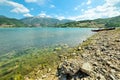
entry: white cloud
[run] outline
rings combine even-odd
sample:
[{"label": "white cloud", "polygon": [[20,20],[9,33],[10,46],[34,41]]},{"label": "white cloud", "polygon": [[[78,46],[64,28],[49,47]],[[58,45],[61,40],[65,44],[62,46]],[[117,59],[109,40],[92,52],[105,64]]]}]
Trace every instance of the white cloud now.
[{"label": "white cloud", "polygon": [[25,0],[25,2],[30,3],[35,3],[39,5],[43,5],[50,0]]},{"label": "white cloud", "polygon": [[67,19],[63,16],[54,15],[56,16],[54,17],[60,20]]},{"label": "white cloud", "polygon": [[43,17],[51,18],[51,16],[46,14],[44,11],[40,11],[42,12],[38,15],[38,17],[42,17],[45,18]]},{"label": "white cloud", "polygon": [[89,5],[93,2],[90,0],[88,0],[86,4]]},{"label": "white cloud", "polygon": [[63,16],[58,16],[57,19],[62,20],[66,18]]},{"label": "white cloud", "polygon": [[[79,5],[75,7],[74,8],[75,11],[79,10],[82,6],[83,5]],[[82,4],[83,4],[83,3],[82,2]]]},{"label": "white cloud", "polygon": [[81,9],[82,13],[84,10],[85,9]]},{"label": "white cloud", "polygon": [[74,10],[78,10],[86,4],[84,2],[82,3],[81,4],[76,6],[75,8],[74,6]]},{"label": "white cloud", "polygon": [[32,3],[33,2],[37,2],[37,0],[25,0],[25,2]]},{"label": "white cloud", "polygon": [[103,18],[108,17],[112,17],[120,15],[120,8],[116,7],[116,4],[119,3],[120,3],[120,0],[111,0],[113,1],[109,0],[105,0],[106,2],[102,5],[98,6],[94,8],[91,8],[87,10],[83,10],[85,11],[81,10],[83,11],[83,14],[79,16],[68,17],[69,19],[76,20],[81,20],[90,19]]},{"label": "white cloud", "polygon": [[120,3],[120,0],[105,0],[107,4],[114,5],[118,3]]},{"label": "white cloud", "polygon": [[50,7],[51,8],[55,8],[55,5],[51,4]]},{"label": "white cloud", "polygon": [[79,7],[75,7],[74,10],[78,10]]},{"label": "white cloud", "polygon": [[34,16],[28,13],[27,13],[23,15],[26,17],[32,17]]},{"label": "white cloud", "polygon": [[29,14],[30,10],[23,5],[12,1],[10,0],[3,0],[1,1],[0,2],[1,3],[6,5],[3,6],[9,6],[13,8],[11,11],[12,12],[21,14],[26,15],[24,14]]},{"label": "white cloud", "polygon": [[28,13],[29,12],[29,8],[28,10],[24,5],[11,1],[7,0],[4,0],[7,6],[8,5],[13,7],[13,10],[12,8],[11,12],[20,13]]}]

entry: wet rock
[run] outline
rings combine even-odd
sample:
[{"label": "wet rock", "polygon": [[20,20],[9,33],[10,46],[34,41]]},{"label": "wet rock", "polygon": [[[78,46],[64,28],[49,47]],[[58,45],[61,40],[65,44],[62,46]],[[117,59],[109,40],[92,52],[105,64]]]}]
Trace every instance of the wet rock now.
[{"label": "wet rock", "polygon": [[68,44],[64,44],[63,47],[64,48],[69,48]]},{"label": "wet rock", "polygon": [[53,50],[55,51],[59,51],[63,49],[61,47],[57,47]]}]

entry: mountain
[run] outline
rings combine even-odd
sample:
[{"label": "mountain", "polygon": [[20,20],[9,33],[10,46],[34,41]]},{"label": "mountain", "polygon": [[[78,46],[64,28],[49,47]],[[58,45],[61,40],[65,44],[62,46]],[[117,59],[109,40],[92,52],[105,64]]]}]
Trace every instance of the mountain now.
[{"label": "mountain", "polygon": [[0,15],[0,27],[19,27],[28,26],[21,21],[13,18],[9,18],[5,16]]},{"label": "mountain", "polygon": [[20,20],[12,18],[9,18],[5,16],[0,15],[0,27],[85,27],[85,28],[89,27],[93,28],[108,27],[120,27],[120,16],[118,16],[110,18],[102,19],[88,20],[78,21],[74,21],[66,19],[61,20],[53,18],[45,17],[39,17],[41,16],[34,17],[30,17],[24,18]]},{"label": "mountain", "polygon": [[68,22],[72,22],[72,20],[69,20],[65,19],[61,20],[53,18],[46,17],[42,17],[36,16],[38,17],[30,17],[22,19],[20,20],[23,22],[26,24],[27,24],[32,27],[55,27],[56,25],[63,24]]},{"label": "mountain", "polygon": [[59,27],[89,27],[94,28],[107,27],[120,27],[120,16],[117,16],[115,17],[103,19],[87,20],[81,21],[76,21],[63,24],[57,25]]}]

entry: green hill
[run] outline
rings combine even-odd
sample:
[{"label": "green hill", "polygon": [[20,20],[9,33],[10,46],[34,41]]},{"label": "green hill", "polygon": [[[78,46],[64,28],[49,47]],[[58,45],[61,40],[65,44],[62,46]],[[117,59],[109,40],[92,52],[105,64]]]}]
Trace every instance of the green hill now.
[{"label": "green hill", "polygon": [[101,19],[89,20],[79,21],[71,22],[63,24],[58,25],[56,26],[67,27],[89,27],[94,28],[107,27],[120,27],[120,16],[116,16],[118,17],[107,18],[105,19]]},{"label": "green hill", "polygon": [[0,27],[21,27],[28,26],[19,20],[13,18],[9,18],[4,16],[0,16]]},{"label": "green hill", "polygon": [[30,17],[22,19],[20,20],[23,22],[26,24],[27,24],[32,27],[55,27],[56,25],[63,24],[67,22],[72,22],[72,20],[66,20],[68,19],[60,20],[54,18],[42,17],[36,16],[38,17]]}]

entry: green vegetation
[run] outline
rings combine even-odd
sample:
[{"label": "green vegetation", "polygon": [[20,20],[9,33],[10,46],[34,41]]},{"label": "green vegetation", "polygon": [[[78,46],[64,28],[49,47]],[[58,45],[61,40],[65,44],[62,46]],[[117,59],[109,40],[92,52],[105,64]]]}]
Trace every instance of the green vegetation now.
[{"label": "green vegetation", "polygon": [[21,27],[28,26],[19,20],[11,18],[8,18],[4,16],[0,16],[0,27]]},{"label": "green vegetation", "polygon": [[95,28],[108,27],[120,27],[120,16],[115,17],[111,18],[101,19],[89,20],[79,21],[71,22],[63,24],[57,25],[60,27],[83,27],[87,28],[85,27]]},{"label": "green vegetation", "polygon": [[0,58],[0,80],[24,80],[25,75],[29,74],[31,72],[39,66],[40,71],[41,70],[43,69],[43,70],[48,68],[52,68],[51,69],[55,67],[52,67],[56,65],[59,60],[57,55],[59,54],[54,53],[53,49],[51,48],[38,49],[34,48],[29,48],[31,49],[26,49],[22,51],[12,51],[4,55],[1,55]]}]

